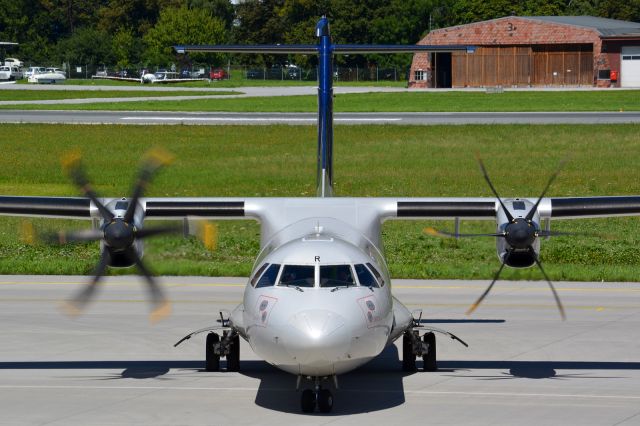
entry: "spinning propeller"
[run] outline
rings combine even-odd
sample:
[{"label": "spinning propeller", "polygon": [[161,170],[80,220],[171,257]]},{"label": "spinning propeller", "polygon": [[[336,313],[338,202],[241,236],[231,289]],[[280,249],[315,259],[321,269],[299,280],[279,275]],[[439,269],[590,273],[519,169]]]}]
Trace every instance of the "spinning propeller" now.
[{"label": "spinning propeller", "polygon": [[144,158],[130,198],[117,203],[114,212],[106,207],[98,198],[87,177],[79,155],[71,155],[63,160],[63,167],[73,182],[98,210],[102,219],[102,225],[97,229],[68,232],[62,231],[44,238],[50,243],[61,244],[94,241],[102,241],[101,254],[92,279],[85,287],[65,304],[66,311],[72,315],[78,315],[93,297],[107,266],[136,266],[146,281],[150,300],[152,304],[151,322],[155,322],[170,314],[171,308],[170,304],[142,260],[135,246],[136,241],[157,235],[180,232],[183,228],[175,226],[167,226],[141,229],[135,225],[142,222],[136,215],[141,207],[139,201],[154,175],[159,169],[172,161],[172,155],[159,150],[152,150]]},{"label": "spinning propeller", "polygon": [[552,292],[562,319],[566,319],[564,309],[553,283],[547,275],[533,246],[538,237],[546,237],[562,235],[576,235],[572,233],[548,231],[541,230],[539,226],[533,219],[537,211],[538,206],[559,173],[565,161],[561,162],[557,170],[553,173],[536,202],[523,217],[515,218],[505,204],[492,183],[481,159],[477,157],[483,175],[490,188],[497,199],[503,212],[507,218],[508,222],[503,228],[503,232],[478,234],[453,234],[429,228],[425,229],[426,233],[434,236],[459,237],[491,237],[504,238],[508,247],[505,254],[501,259],[501,265],[487,289],[471,306],[466,313],[468,315],[474,312],[490,292],[498,279],[502,271],[512,256],[523,253],[530,257],[540,270],[545,278]]}]

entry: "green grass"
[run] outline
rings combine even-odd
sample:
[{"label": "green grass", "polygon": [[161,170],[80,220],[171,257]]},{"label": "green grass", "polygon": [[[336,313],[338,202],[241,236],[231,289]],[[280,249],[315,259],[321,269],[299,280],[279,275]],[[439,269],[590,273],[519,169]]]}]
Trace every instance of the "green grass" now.
[{"label": "green grass", "polygon": [[[638,163],[640,156],[640,125],[568,126],[495,125],[491,126],[337,126],[335,130],[336,192],[343,196],[492,196],[474,161],[473,152],[480,152],[499,192],[504,196],[536,196],[561,159],[570,154],[571,159],[551,188],[549,196],[640,194]],[[315,188],[316,133],[312,126],[127,126],[15,125],[0,125],[3,138],[0,160],[0,194],[31,195],[78,195],[60,170],[59,159],[66,150],[83,150],[87,168],[101,196],[128,196],[139,157],[152,146],[160,145],[176,153],[177,162],[160,174],[148,191],[150,196],[314,196]],[[589,237],[560,237],[542,242],[542,260],[553,280],[639,280],[640,236],[637,218],[604,219],[554,222],[553,230],[586,231],[616,237],[612,239]],[[384,242],[393,278],[490,278],[499,265],[492,239],[443,240],[423,235],[422,229],[429,225],[452,230],[451,222],[389,221],[383,226]],[[211,254],[194,239],[164,237],[149,241],[146,259],[158,274],[247,275],[258,249],[259,224],[251,221],[222,221],[220,225],[220,248]],[[0,221],[0,273],[36,273],[75,274],[90,273],[99,253],[97,244],[53,248],[40,245],[28,246],[21,243],[17,231],[23,219],[2,217]],[[41,231],[73,226],[86,227],[89,223],[39,219],[34,224]],[[542,278],[536,269],[505,271],[504,279]],[[482,232],[492,230],[492,222],[464,221],[462,232]]]},{"label": "green grass", "polygon": [[232,95],[241,94],[241,92],[233,91],[208,92],[198,91],[139,91],[133,90],[129,91],[107,90],[86,90],[88,91],[62,90],[0,90],[0,101],[21,101],[44,100],[82,99],[95,98],[120,98],[143,97],[192,96],[217,95]]},{"label": "green grass", "polygon": [[[640,90],[616,90],[595,91],[524,91],[489,94],[482,92],[419,92],[340,94],[335,97],[335,112],[397,112],[518,111],[640,111]],[[153,101],[118,103],[105,103],[82,105],[49,105],[0,106],[5,109],[71,109],[114,110],[178,111],[297,112],[316,112],[318,99],[314,96],[284,96],[225,99],[204,99],[181,101]]]}]

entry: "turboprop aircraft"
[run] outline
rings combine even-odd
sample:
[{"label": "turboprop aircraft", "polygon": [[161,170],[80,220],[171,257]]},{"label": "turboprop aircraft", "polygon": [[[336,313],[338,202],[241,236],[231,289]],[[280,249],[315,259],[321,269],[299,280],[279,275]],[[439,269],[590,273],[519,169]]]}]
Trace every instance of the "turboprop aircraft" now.
[{"label": "turboprop aircraft", "polygon": [[[222,358],[226,358],[226,371],[237,371],[241,368],[239,338],[245,339],[256,354],[271,364],[298,377],[297,388],[301,390],[301,407],[303,412],[330,412],[334,400],[330,388],[338,388],[338,376],[359,367],[378,355],[396,340],[403,338],[402,364],[405,371],[415,371],[417,357],[422,357],[424,371],[436,370],[436,333],[464,342],[448,332],[425,325],[394,296],[382,245],[381,228],[383,221],[414,219],[478,219],[495,221],[496,233],[481,235],[495,238],[500,268],[489,287],[472,308],[478,305],[491,289],[505,266],[520,268],[540,265],[540,238],[558,234],[540,226],[546,219],[640,215],[640,196],[547,198],[545,194],[557,171],[539,196],[528,198],[500,198],[481,162],[481,170],[494,196],[473,198],[365,198],[335,197],[333,192],[333,110],[332,65],[333,55],[347,53],[396,52],[473,51],[469,46],[368,46],[332,44],[328,19],[322,17],[316,27],[318,45],[236,46],[176,46],[177,52],[316,53],[319,59],[317,197],[293,198],[144,197],[143,192],[155,172],[168,161],[167,156],[156,153],[145,159],[131,198],[99,198],[90,184],[78,158],[73,157],[64,162],[68,173],[85,197],[81,198],[0,196],[0,214],[100,220],[100,228],[52,236],[59,242],[100,241],[101,256],[92,281],[68,303],[72,310],[82,310],[91,298],[106,268],[136,265],[145,277],[150,291],[154,318],[169,312],[168,302],[142,261],[144,238],[176,230],[169,227],[145,227],[147,220],[196,218],[219,219],[256,219],[261,225],[260,251],[245,289],[242,303],[211,326],[188,334],[175,345],[206,332],[206,370],[219,372]],[[562,307],[551,282],[547,279],[563,316]]]}]

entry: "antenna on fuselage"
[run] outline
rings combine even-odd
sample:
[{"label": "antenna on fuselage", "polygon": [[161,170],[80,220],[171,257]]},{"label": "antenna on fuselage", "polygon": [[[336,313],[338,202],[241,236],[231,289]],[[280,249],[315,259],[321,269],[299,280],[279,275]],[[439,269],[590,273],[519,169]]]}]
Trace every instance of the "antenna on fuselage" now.
[{"label": "antenna on fuselage", "polygon": [[456,45],[383,45],[333,44],[331,40],[329,20],[324,15],[316,25],[316,35],[319,39],[317,45],[213,45],[203,46],[189,45],[173,46],[177,53],[184,54],[188,52],[243,53],[278,54],[318,54],[318,141],[317,172],[317,194],[320,198],[333,196],[333,54],[400,53],[419,53],[465,51],[472,54],[475,50],[475,46]]}]

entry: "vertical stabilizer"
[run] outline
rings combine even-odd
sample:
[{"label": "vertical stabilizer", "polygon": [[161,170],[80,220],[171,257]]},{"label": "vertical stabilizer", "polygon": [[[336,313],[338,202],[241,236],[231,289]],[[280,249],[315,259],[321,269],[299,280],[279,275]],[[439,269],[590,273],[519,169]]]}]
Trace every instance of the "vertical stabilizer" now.
[{"label": "vertical stabilizer", "polygon": [[333,52],[330,34],[328,18],[324,17],[317,23],[316,30],[316,35],[319,39],[318,48],[319,61],[318,68],[318,145],[317,168],[317,195],[320,197],[330,197],[333,193],[333,117],[332,58]]}]

